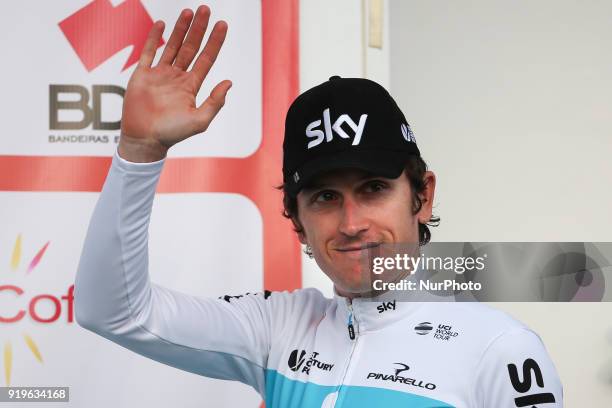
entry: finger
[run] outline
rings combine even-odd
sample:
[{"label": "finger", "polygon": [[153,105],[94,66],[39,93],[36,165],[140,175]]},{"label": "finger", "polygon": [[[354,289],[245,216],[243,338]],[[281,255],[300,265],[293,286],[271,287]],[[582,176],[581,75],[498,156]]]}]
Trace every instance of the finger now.
[{"label": "finger", "polygon": [[216,59],[226,37],[228,27],[226,21],[218,21],[215,25],[203,50],[198,57],[195,62],[191,72],[195,74],[196,89],[199,89],[204,79],[210,70]]},{"label": "finger", "polygon": [[197,119],[197,133],[205,131],[219,111],[224,106],[227,93],[232,86],[232,82],[228,80],[224,80],[215,86],[208,97],[196,111]]},{"label": "finger", "polygon": [[180,48],[174,64],[177,67],[183,70],[187,70],[199,49],[206,30],[207,28],[210,16],[210,9],[206,6],[200,6],[197,10],[194,20],[190,28],[186,39]]},{"label": "finger", "polygon": [[149,33],[140,57],[138,67],[150,67],[152,63],[161,37],[164,30],[165,25],[163,21],[156,21],[153,25]]},{"label": "finger", "polygon": [[183,42],[183,40],[191,22],[193,15],[192,9],[184,9],[180,13],[170,37],[161,57],[159,63],[161,65],[163,64],[168,65],[172,64]]}]

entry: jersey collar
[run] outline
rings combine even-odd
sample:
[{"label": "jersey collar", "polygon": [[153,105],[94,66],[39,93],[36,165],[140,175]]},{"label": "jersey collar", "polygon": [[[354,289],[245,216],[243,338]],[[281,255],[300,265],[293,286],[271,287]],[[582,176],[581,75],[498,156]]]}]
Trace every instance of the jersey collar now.
[{"label": "jersey collar", "polygon": [[352,314],[352,319],[359,334],[363,334],[372,331],[379,330],[409,316],[424,305],[424,302],[414,302],[405,300],[401,294],[394,292],[387,292],[376,297],[351,299],[338,295],[334,288],[334,299],[337,305],[336,317],[340,320],[348,323]]}]

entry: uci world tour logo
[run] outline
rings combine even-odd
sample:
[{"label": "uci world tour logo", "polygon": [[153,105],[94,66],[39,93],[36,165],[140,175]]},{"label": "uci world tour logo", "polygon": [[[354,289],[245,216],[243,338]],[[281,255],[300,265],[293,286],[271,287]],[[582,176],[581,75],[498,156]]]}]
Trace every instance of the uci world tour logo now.
[{"label": "uci world tour logo", "polygon": [[431,323],[429,322],[423,322],[418,324],[418,325],[414,327],[415,332],[419,335],[426,335],[430,333],[432,331],[433,327]]},{"label": "uci world tour logo", "polygon": [[[39,294],[32,297],[24,287],[11,284],[5,284],[7,279],[24,277],[25,282],[37,273],[39,266],[51,242],[45,243],[30,260],[27,267],[23,268],[22,237],[18,235],[13,246],[9,262],[9,273],[0,274],[0,340],[3,344],[2,351],[2,360],[5,382],[6,386],[10,386],[14,360],[13,343],[15,339],[9,335],[10,329],[17,329],[21,332],[19,336],[33,357],[40,363],[44,362],[39,346],[29,332],[23,331],[21,326],[24,320],[30,320],[40,324],[50,324],[59,320],[63,309],[67,309],[67,323],[73,323],[73,295],[74,285],[70,285],[64,295],[57,296],[49,294]],[[20,307],[17,303],[22,303],[25,307]]]},{"label": "uci world tour logo", "polygon": [[[114,7],[110,0],[94,0],[59,23],[60,28],[85,67],[90,72],[120,51],[129,46],[133,47],[130,55],[122,69],[123,72],[138,61],[145,44],[147,36],[154,22],[140,0],[127,0]],[[163,45],[165,41],[161,38],[158,47]]]}]

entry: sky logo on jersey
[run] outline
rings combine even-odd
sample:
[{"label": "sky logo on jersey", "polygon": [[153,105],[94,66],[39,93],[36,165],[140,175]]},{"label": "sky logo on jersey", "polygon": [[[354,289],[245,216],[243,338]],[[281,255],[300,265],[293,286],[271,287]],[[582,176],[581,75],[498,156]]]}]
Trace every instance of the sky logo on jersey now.
[{"label": "sky logo on jersey", "polygon": [[[536,361],[530,358],[524,361],[522,368],[522,382],[516,365],[512,364],[507,365],[509,376],[514,389],[518,392],[522,394],[532,391],[532,373],[538,387],[542,389],[544,388],[544,381],[541,369]],[[542,404],[552,403],[556,402],[554,394],[548,392],[544,393],[537,392],[537,388],[535,393],[533,393],[515,398],[515,407],[530,407]]]},{"label": "sky logo on jersey", "polygon": [[419,335],[426,335],[430,333],[433,328],[432,324],[429,322],[424,322],[420,323],[414,328],[415,332]]},{"label": "sky logo on jersey", "polygon": [[396,308],[396,302],[394,299],[393,301],[387,302],[382,302],[379,306],[378,304],[377,309],[379,314],[384,312],[388,310],[395,310]]}]

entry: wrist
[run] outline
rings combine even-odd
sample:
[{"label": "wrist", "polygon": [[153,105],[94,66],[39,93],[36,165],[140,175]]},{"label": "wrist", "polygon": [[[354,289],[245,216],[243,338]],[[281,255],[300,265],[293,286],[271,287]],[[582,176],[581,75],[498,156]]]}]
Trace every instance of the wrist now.
[{"label": "wrist", "polygon": [[118,148],[118,152],[120,157],[125,160],[136,163],[146,163],[158,161],[164,159],[167,154],[168,148],[155,140],[137,139],[121,134]]}]

